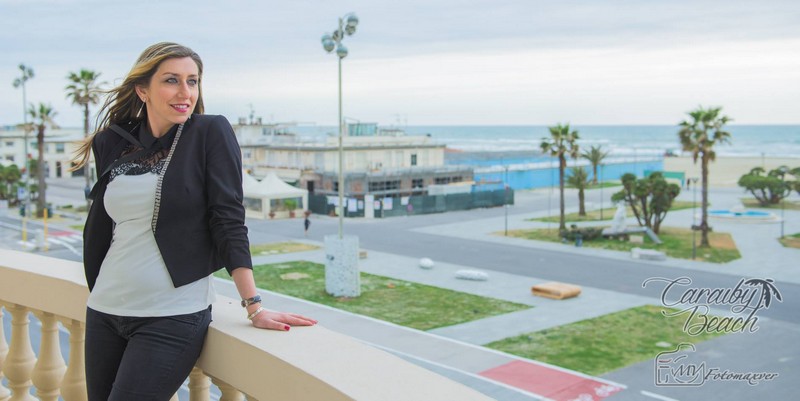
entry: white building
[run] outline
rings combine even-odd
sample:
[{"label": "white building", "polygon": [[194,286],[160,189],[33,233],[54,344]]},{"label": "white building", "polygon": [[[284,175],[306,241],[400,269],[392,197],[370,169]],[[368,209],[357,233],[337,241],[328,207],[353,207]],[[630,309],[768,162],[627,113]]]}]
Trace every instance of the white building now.
[{"label": "white building", "polygon": [[[357,197],[370,193],[391,194],[423,194],[427,185],[471,181],[473,176],[472,168],[458,166],[446,166],[444,156],[446,145],[434,142],[428,135],[411,136],[398,129],[382,130],[375,124],[349,124],[347,132],[343,138],[343,160],[346,184],[345,192]],[[257,177],[263,177],[272,171],[286,181],[297,182],[299,187],[307,190],[311,193],[333,194],[338,191],[339,150],[338,135],[332,135],[322,138],[301,138],[288,132],[285,125],[238,124],[233,127],[242,150],[244,168]]]},{"label": "white building", "polygon": [[[71,165],[71,160],[84,137],[83,130],[79,128],[61,128],[57,129],[49,129],[45,131],[44,159],[48,178],[57,178],[75,176],[83,176],[83,169],[73,172],[68,171]],[[25,150],[25,131],[15,126],[0,127],[0,162],[5,165],[16,164],[21,170],[24,166]],[[27,133],[29,159],[38,160],[38,149],[35,131]]]}]

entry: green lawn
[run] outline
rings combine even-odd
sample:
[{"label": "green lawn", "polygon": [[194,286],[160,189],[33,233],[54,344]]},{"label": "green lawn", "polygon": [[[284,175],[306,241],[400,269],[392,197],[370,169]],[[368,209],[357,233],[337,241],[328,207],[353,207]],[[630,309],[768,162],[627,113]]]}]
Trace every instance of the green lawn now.
[{"label": "green lawn", "polygon": [[[361,296],[356,298],[338,298],[328,295],[325,291],[324,265],[297,260],[297,262],[255,266],[254,271],[257,287],[387,321],[404,326],[425,330],[448,326],[483,318],[530,308],[529,306],[459,292],[365,273],[361,273]],[[282,279],[281,276],[289,273],[307,274],[308,278],[293,280]],[[229,279],[227,273],[221,271],[214,274],[220,277]],[[264,305],[270,306],[267,300]]]},{"label": "green lawn", "polygon": [[636,363],[655,358],[661,352],[672,350],[681,342],[695,343],[713,338],[722,334],[716,333],[691,336],[682,331],[687,317],[686,313],[675,317],[665,317],[660,312],[668,308],[653,306],[642,306],[603,316],[545,330],[524,334],[488,344],[488,347],[520,356],[552,364],[592,375],[600,375]]},{"label": "green lawn", "polygon": [[781,210],[782,208],[786,210],[800,210],[800,202],[790,201],[783,201],[783,205],[780,203],[772,205],[762,206],[760,204],[755,198],[742,198],[741,200],[743,205],[747,208],[757,208],[766,209]]},{"label": "green lawn", "polygon": [[319,247],[314,245],[295,242],[281,242],[279,243],[257,244],[251,244],[250,251],[253,256],[258,256],[262,254],[277,254],[308,251],[319,249]]},{"label": "green lawn", "polygon": [[[652,242],[644,235],[644,244],[633,244],[627,241],[603,238],[583,242],[582,246],[620,251],[629,251],[635,247],[659,250],[674,258],[692,259],[692,230],[670,227],[663,227],[658,235],[663,242],[660,246]],[[697,231],[695,240],[698,245],[696,252],[696,260],[717,263],[725,263],[740,258],[741,256],[730,234],[726,233],[713,232],[709,233],[710,248],[699,248],[701,234]],[[534,240],[554,242],[561,242],[558,230],[554,229],[512,230],[508,231],[509,236]]]},{"label": "green lawn", "polygon": [[[587,216],[579,216],[577,212],[564,215],[567,222],[598,221],[605,220],[612,220],[616,211],[616,207],[602,209],[602,220],[601,217],[601,210],[597,210],[587,211]],[[693,203],[685,201],[674,201],[670,211],[674,211],[691,208],[693,207]],[[557,224],[560,220],[560,216],[556,214],[555,216],[527,219],[530,221],[553,222]],[[627,216],[633,216],[633,213],[630,207],[627,207]],[[699,208],[699,202],[697,204]]]}]

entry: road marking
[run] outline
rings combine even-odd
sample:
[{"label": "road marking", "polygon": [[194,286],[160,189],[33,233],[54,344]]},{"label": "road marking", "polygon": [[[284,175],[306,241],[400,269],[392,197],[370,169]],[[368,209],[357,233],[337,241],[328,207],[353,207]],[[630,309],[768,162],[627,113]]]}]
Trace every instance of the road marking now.
[{"label": "road marking", "polygon": [[643,390],[639,392],[643,395],[663,401],[679,401],[679,400],[672,398],[671,398],[646,391]]}]

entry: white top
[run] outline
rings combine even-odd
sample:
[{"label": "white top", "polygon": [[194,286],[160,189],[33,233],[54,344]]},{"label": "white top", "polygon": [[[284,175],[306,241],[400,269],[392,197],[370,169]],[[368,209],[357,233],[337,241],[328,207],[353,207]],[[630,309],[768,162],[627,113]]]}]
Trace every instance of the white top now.
[{"label": "white top", "polygon": [[105,206],[109,215],[115,223],[112,242],[103,263],[95,285],[89,297],[88,307],[100,312],[121,316],[153,317],[186,314],[206,309],[215,299],[213,280],[209,277],[175,288],[160,253],[151,228],[151,221],[153,216],[157,178],[157,174],[152,170],[140,175],[118,175],[108,184],[104,199]]}]

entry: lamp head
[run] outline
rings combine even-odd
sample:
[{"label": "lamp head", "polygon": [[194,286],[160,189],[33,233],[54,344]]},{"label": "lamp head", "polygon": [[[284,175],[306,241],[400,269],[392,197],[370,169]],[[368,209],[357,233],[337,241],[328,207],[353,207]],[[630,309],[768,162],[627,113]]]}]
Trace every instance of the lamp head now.
[{"label": "lamp head", "polygon": [[326,52],[332,52],[335,47],[335,43],[331,36],[331,35],[326,33],[322,36],[321,41],[322,45]]},{"label": "lamp head", "polygon": [[336,49],[336,53],[340,59],[341,59],[345,58],[348,54],[348,51],[346,47],[340,43],[337,47]]}]

